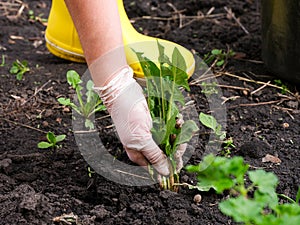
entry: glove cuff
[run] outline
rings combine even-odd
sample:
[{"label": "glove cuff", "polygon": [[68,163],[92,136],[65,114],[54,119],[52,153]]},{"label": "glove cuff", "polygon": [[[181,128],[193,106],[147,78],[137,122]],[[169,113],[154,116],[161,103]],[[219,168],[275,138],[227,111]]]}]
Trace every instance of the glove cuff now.
[{"label": "glove cuff", "polygon": [[93,87],[94,91],[98,93],[105,106],[107,107],[108,111],[110,111],[112,104],[117,97],[118,97],[123,90],[135,81],[133,77],[133,70],[127,65],[119,70],[116,74],[111,77],[115,77],[106,85],[101,87]]}]

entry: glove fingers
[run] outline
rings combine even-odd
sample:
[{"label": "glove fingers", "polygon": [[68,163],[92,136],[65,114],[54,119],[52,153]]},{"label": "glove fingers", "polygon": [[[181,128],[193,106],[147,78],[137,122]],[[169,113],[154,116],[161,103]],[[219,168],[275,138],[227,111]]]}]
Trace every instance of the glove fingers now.
[{"label": "glove fingers", "polygon": [[179,173],[183,166],[183,162],[182,157],[183,156],[185,152],[187,147],[187,143],[183,143],[185,144],[180,144],[178,147],[174,156],[176,163],[176,171]]},{"label": "glove fingers", "polygon": [[140,166],[145,167],[147,170],[147,167],[149,163],[142,153],[138,151],[129,149],[125,147],[125,149],[130,160],[135,163],[139,165]]}]

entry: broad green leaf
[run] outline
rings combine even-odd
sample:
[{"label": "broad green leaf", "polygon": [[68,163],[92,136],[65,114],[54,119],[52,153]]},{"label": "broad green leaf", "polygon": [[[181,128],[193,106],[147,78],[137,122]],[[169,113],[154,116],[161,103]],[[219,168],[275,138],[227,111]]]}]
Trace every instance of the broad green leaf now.
[{"label": "broad green leaf", "polygon": [[52,143],[44,142],[39,142],[38,144],[38,148],[45,149],[51,147],[53,147],[53,144]]},{"label": "broad green leaf", "polygon": [[56,142],[60,142],[64,140],[66,137],[67,136],[63,134],[61,135],[57,135],[56,138]]},{"label": "broad green leaf", "polygon": [[211,54],[215,55],[219,55],[222,54],[222,50],[217,49],[213,49],[211,52]]},{"label": "broad green leaf", "polygon": [[48,141],[50,142],[48,143],[52,143],[54,146],[56,143],[56,138],[54,134],[54,133],[49,131],[46,136]]},{"label": "broad green leaf", "polygon": [[58,102],[63,105],[67,106],[71,106],[71,100],[69,98],[65,98],[61,97],[59,99],[58,97]]},{"label": "broad green leaf", "polygon": [[80,77],[78,73],[74,70],[69,70],[67,73],[67,78],[68,84],[72,86],[75,90],[76,89],[78,85],[82,82]]},{"label": "broad green leaf", "polygon": [[21,71],[17,73],[16,78],[16,79],[20,81],[20,79],[21,81],[23,77],[23,73]]},{"label": "broad green leaf", "polygon": [[215,132],[217,128],[218,124],[215,118],[212,116],[201,112],[199,116],[199,119],[202,124],[207,127],[211,129]]},{"label": "broad green leaf", "polygon": [[161,45],[157,39],[158,51],[159,51],[158,62],[161,64],[159,65],[163,65],[165,64],[170,65],[172,64],[168,56],[166,55],[165,54],[165,48],[162,43]]},{"label": "broad green leaf", "polygon": [[189,91],[190,90],[188,82],[188,75],[186,72],[186,65],[185,60],[178,49],[175,47],[173,51],[172,58],[172,71],[173,75],[172,79],[178,86],[182,86],[183,87],[187,90]]},{"label": "broad green leaf", "polygon": [[12,74],[17,74],[19,70],[18,66],[14,65],[10,68],[10,71],[8,71]]},{"label": "broad green leaf", "polygon": [[176,140],[176,146],[182,144],[182,143],[186,143],[190,141],[192,137],[199,129],[196,123],[192,120],[187,120],[189,121],[185,121],[182,126],[181,131],[178,138]]},{"label": "broad green leaf", "polygon": [[226,60],[221,59],[223,60],[219,60],[216,64],[216,66],[220,66],[224,65],[225,61]]},{"label": "broad green leaf", "polygon": [[210,186],[211,188],[215,189],[217,193],[221,193],[225,190],[228,190],[243,182],[243,178],[245,174],[248,169],[248,165],[244,164],[242,157],[224,158],[226,157],[216,157],[212,155],[205,156],[200,164],[196,166],[189,166],[185,169],[190,172],[196,172],[197,176],[198,183],[197,185],[201,187],[206,187]]},{"label": "broad green leaf", "polygon": [[297,204],[289,204],[285,203],[287,204],[283,204],[277,205],[277,206],[275,210],[276,212],[279,216],[286,215],[293,216],[291,215],[296,215],[300,216],[300,206]]},{"label": "broad green leaf", "polygon": [[253,183],[253,184],[257,186],[259,191],[263,193],[274,193],[275,191],[275,189],[278,183],[278,179],[275,174],[271,172],[267,172],[263,170],[256,170],[254,171],[249,171],[249,178]]},{"label": "broad green leaf", "polygon": [[248,199],[242,196],[240,196],[236,198],[231,198],[220,203],[219,205],[219,209],[220,209],[222,213],[233,218],[235,222],[243,222],[247,224],[253,224],[250,222],[253,222],[256,218],[261,216],[261,214],[260,214],[263,209],[262,205],[250,199]]},{"label": "broad green leaf", "polygon": [[264,207],[269,207],[270,209],[274,209],[278,204],[278,199],[277,195],[274,189],[274,192],[267,193],[263,193],[258,190],[257,189],[254,193],[254,199],[256,202],[260,202]]}]

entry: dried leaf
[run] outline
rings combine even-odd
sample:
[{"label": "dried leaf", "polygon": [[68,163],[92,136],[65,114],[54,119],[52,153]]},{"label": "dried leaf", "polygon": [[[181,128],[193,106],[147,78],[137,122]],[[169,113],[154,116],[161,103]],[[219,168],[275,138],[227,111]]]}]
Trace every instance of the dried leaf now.
[{"label": "dried leaf", "polygon": [[278,164],[276,163],[281,163],[281,161],[278,157],[268,154],[266,156],[262,158],[262,162],[264,163],[269,162],[274,163]]}]

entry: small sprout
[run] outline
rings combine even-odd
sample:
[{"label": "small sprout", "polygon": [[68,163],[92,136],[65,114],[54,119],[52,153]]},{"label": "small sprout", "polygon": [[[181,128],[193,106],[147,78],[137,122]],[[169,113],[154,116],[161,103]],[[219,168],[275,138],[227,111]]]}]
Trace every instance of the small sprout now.
[{"label": "small sprout", "polygon": [[66,135],[62,134],[64,135],[57,135],[57,136],[52,132],[49,131],[46,135],[46,137],[48,141],[48,142],[43,141],[38,143],[38,148],[44,149],[51,148],[49,147],[54,148],[60,148],[61,146],[62,145],[57,145],[57,143],[63,141],[66,137]]},{"label": "small sprout", "polygon": [[[92,121],[90,119],[93,114],[97,112],[102,111],[106,109],[97,93],[93,91],[93,83],[90,79],[86,84],[86,88],[81,85],[83,82],[77,72],[73,70],[69,70],[67,73],[67,79],[68,83],[76,92],[76,96],[79,102],[75,104],[71,99],[62,97],[58,98],[58,102],[63,105],[71,107],[74,110],[80,115],[85,118],[85,127],[90,129],[90,130],[94,129],[94,125]],[[64,111],[66,110],[65,108]]]},{"label": "small sprout", "polygon": [[30,71],[30,68],[28,66],[28,62],[25,60],[21,61],[17,60],[13,62],[12,66],[9,71],[11,74],[15,74],[16,75],[16,79],[18,80],[22,80],[23,76],[25,73]]},{"label": "small sprout", "polygon": [[96,172],[92,170],[91,167],[88,166],[87,171],[88,169],[88,175],[91,179],[92,177],[92,175]]},{"label": "small sprout", "polygon": [[202,93],[209,96],[213,94],[218,94],[217,83],[215,82],[210,83],[204,82],[203,82],[201,84],[202,91],[200,92]]},{"label": "small sprout", "polygon": [[280,79],[276,79],[275,81],[274,79],[274,82],[277,86],[281,88],[281,94],[286,94],[289,90],[287,86],[287,85],[284,84]]},{"label": "small sprout", "polygon": [[228,59],[234,56],[235,54],[235,52],[231,50],[226,51],[218,49],[213,49],[213,50],[205,55],[204,56],[204,62],[207,64],[216,65],[214,66],[220,67],[224,67],[226,64]]},{"label": "small sprout", "polygon": [[196,194],[194,197],[193,201],[197,204],[195,205],[199,205],[202,199],[202,196],[200,194]]},{"label": "small sprout", "polygon": [[5,65],[5,56],[6,55],[2,54],[2,60],[0,66],[0,67],[4,67]]}]

